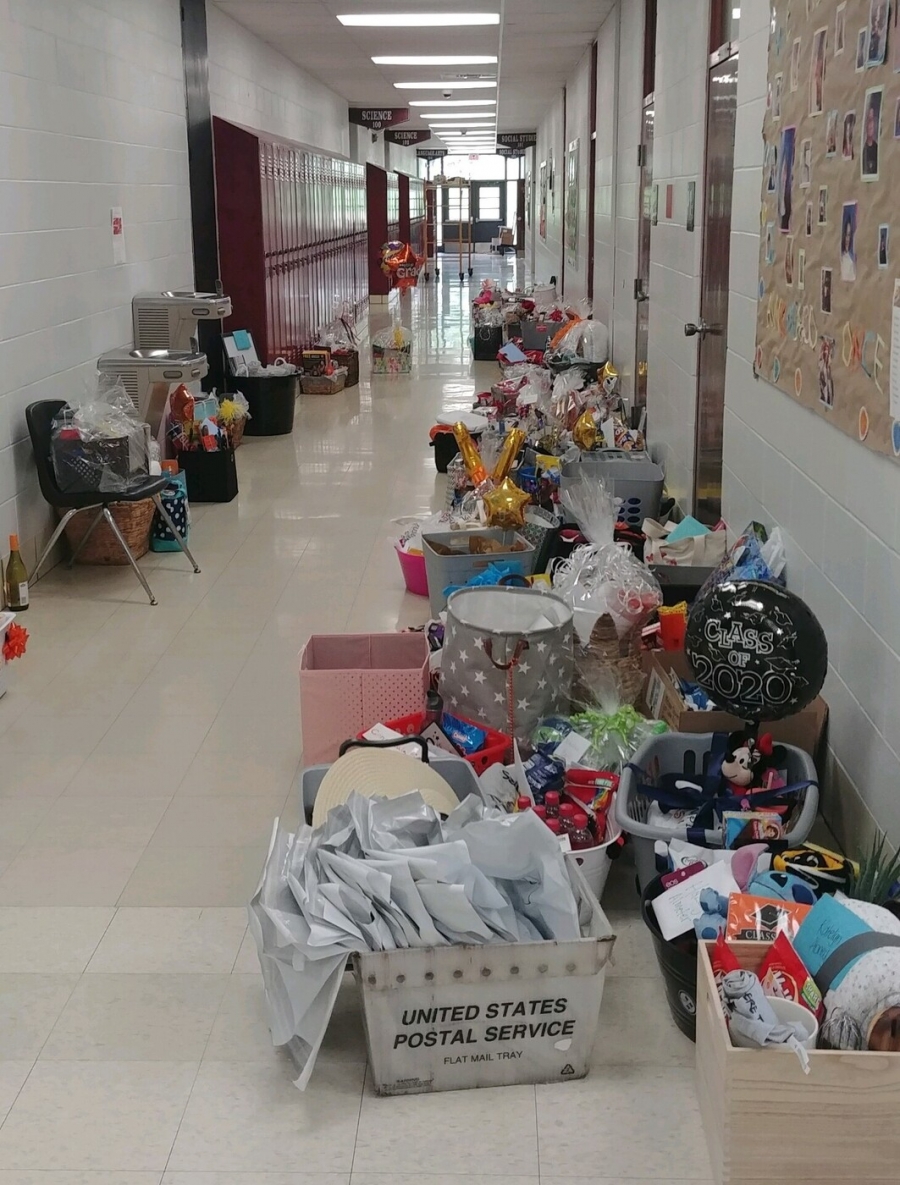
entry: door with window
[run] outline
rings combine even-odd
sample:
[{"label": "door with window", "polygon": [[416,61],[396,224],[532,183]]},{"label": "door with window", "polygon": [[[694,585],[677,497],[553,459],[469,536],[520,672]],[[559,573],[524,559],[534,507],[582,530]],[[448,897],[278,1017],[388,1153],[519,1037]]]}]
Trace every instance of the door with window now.
[{"label": "door with window", "polygon": [[506,180],[472,182],[473,239],[475,243],[490,243],[492,239],[499,235],[500,228],[508,225],[506,220],[507,210],[507,188]]},{"label": "door with window", "polygon": [[[461,185],[449,185],[441,189],[442,213],[439,243],[441,248],[456,252],[460,240],[468,242],[467,226],[470,220],[470,187],[468,182]],[[460,223],[464,225],[460,234]]]},{"label": "door with window", "polygon": [[738,66],[738,55],[727,48],[719,52],[730,55],[713,62],[709,72],[704,218],[703,260],[699,322],[685,325],[685,333],[699,339],[693,514],[701,521],[713,525],[721,516],[722,463],[725,377],[726,368],[731,221]]}]

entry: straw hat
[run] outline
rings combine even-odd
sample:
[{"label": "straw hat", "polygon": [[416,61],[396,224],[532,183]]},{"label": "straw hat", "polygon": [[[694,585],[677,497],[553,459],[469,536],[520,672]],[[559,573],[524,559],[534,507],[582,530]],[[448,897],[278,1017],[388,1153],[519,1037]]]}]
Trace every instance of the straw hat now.
[{"label": "straw hat", "polygon": [[314,802],[312,820],[313,826],[320,826],[330,810],[346,802],[351,793],[356,791],[366,796],[396,798],[413,791],[418,791],[426,803],[441,814],[446,815],[456,808],[459,801],[450,784],[429,765],[410,756],[384,749],[360,748],[350,750],[331,765],[320,785]]}]

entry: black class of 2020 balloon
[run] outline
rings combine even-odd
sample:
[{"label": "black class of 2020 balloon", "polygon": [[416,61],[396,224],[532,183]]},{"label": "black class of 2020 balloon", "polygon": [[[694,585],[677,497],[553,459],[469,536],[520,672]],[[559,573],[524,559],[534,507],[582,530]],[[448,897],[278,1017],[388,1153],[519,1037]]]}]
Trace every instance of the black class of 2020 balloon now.
[{"label": "black class of 2020 balloon", "polygon": [[823,684],[827,668],[827,641],[817,618],[800,598],[780,586],[756,580],[722,583],[691,608],[684,648],[698,682],[718,706],[748,721],[776,720],[800,711],[816,697]]}]

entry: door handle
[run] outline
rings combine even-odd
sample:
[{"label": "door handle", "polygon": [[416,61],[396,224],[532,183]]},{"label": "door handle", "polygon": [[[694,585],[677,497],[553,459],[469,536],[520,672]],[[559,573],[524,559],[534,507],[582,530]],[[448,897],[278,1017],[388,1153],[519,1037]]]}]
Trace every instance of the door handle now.
[{"label": "door handle", "polygon": [[722,324],[710,324],[701,319],[696,323],[686,323],[684,327],[685,337],[698,336],[703,340],[708,335],[720,336],[722,333]]}]

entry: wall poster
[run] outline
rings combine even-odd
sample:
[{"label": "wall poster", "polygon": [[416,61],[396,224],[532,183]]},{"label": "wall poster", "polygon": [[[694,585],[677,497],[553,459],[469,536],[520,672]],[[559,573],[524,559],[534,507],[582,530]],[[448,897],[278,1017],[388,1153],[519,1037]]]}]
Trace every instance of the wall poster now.
[{"label": "wall poster", "polygon": [[539,234],[542,239],[546,240],[547,234],[547,213],[548,191],[548,166],[546,161],[540,163],[539,174]]},{"label": "wall poster", "polygon": [[764,125],[764,161],[761,209],[761,239],[755,372],[872,449],[900,457],[900,253],[895,262],[892,226],[900,177],[900,0],[774,0],[768,63],[768,94]]},{"label": "wall poster", "polygon": [[578,247],[578,189],[580,142],[577,137],[569,143],[566,158],[566,187],[564,220],[565,228],[565,247],[571,265],[577,265]]}]

